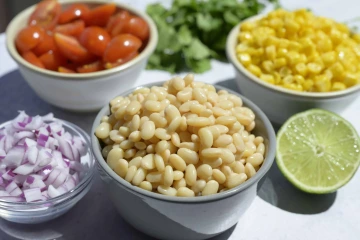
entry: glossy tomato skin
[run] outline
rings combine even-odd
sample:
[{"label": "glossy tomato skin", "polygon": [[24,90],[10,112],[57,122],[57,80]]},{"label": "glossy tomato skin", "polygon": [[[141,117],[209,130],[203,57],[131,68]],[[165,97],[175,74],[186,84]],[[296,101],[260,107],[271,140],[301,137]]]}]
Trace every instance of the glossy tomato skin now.
[{"label": "glossy tomato skin", "polygon": [[34,48],[43,40],[45,33],[45,32],[41,27],[37,26],[28,26],[20,31],[17,36],[15,40],[16,47],[17,47],[21,54],[22,53],[23,53],[30,50]]},{"label": "glossy tomato skin", "polygon": [[98,26],[102,27],[106,26],[107,23],[116,10],[116,5],[113,3],[109,3],[111,4],[107,4],[101,5],[92,9],[86,14],[83,15],[82,18],[85,22],[87,26]]},{"label": "glossy tomato skin", "polygon": [[95,72],[99,71],[104,70],[103,65],[101,61],[98,61],[88,64],[83,65],[77,68],[77,72],[80,73],[86,73]]},{"label": "glossy tomato skin", "polygon": [[89,7],[84,4],[74,4],[72,5],[60,13],[58,21],[59,24],[63,24],[68,23],[76,19],[78,19],[85,15],[90,11]]},{"label": "glossy tomato skin", "polygon": [[108,33],[105,29],[95,26],[91,26],[93,27],[87,27],[81,34],[79,38],[81,45],[85,47],[87,50],[96,55],[102,57],[107,46],[111,39],[110,35]]},{"label": "glossy tomato skin", "polygon": [[28,23],[30,25],[37,25],[42,27],[47,30],[49,30],[53,29],[56,25],[61,11],[61,7],[57,0],[44,0],[37,4],[37,6],[35,10],[30,17]]},{"label": "glossy tomato skin", "polygon": [[127,62],[128,62],[138,56],[140,54],[137,52],[135,52],[131,54],[125,58],[121,59],[120,58],[117,62],[109,63],[105,63],[104,66],[105,69],[109,69],[125,64]]},{"label": "glossy tomato skin", "polygon": [[94,55],[91,54],[87,49],[82,46],[81,45],[76,38],[69,36],[64,35],[60,33],[55,33],[54,35],[55,41],[59,50],[61,54],[72,61],[76,63],[88,62],[94,59]]},{"label": "glossy tomato skin", "polygon": [[56,26],[54,30],[54,32],[56,32],[71,36],[78,37],[83,32],[85,28],[85,24],[83,20],[76,20],[76,21],[69,23],[61,25]]},{"label": "glossy tomato skin", "polygon": [[40,56],[39,59],[42,62],[46,69],[50,70],[57,71],[58,67],[65,64],[67,60],[66,59],[65,57],[61,55],[58,51],[50,51]]},{"label": "glossy tomato skin", "polygon": [[53,34],[50,32],[46,32],[43,38],[38,45],[34,48],[32,50],[38,57],[47,52],[57,50],[57,47],[54,38]]},{"label": "glossy tomato skin", "polygon": [[30,51],[26,51],[28,52],[24,52],[22,55],[23,58],[30,63],[40,68],[46,69],[45,68],[45,67],[38,57],[32,52]]},{"label": "glossy tomato skin", "polygon": [[149,27],[145,20],[141,18],[136,16],[132,16],[126,23],[123,28],[121,32],[124,33],[128,33],[133,35],[137,37],[143,41],[146,41],[149,37]]},{"label": "glossy tomato skin", "polygon": [[106,27],[106,29],[112,37],[113,37],[121,33],[125,25],[126,24],[127,24],[130,19],[131,16],[129,12],[125,10],[121,10],[120,12],[110,18]]},{"label": "glossy tomato skin", "polygon": [[126,58],[131,55],[138,51],[142,44],[141,40],[138,38],[130,34],[120,34],[112,39],[108,45],[104,53],[103,60],[104,62],[109,63],[113,63],[125,58]]},{"label": "glossy tomato skin", "polygon": [[76,73],[76,72],[68,68],[61,66],[58,68],[58,72],[65,73]]}]

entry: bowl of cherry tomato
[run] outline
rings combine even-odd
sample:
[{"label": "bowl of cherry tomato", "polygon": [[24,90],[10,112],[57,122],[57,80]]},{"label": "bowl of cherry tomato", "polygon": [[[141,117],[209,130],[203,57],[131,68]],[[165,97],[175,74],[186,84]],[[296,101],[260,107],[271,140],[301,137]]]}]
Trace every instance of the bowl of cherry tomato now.
[{"label": "bowl of cherry tomato", "polygon": [[26,81],[41,98],[53,105],[66,109],[76,111],[94,111],[99,109],[120,91],[136,86],[136,81],[141,72],[145,67],[148,59],[155,49],[158,39],[156,26],[149,16],[145,13],[122,3],[111,2],[104,0],[44,0],[35,5],[30,7],[21,12],[11,21],[6,30],[6,41],[7,49],[11,56],[18,64],[19,70]]}]

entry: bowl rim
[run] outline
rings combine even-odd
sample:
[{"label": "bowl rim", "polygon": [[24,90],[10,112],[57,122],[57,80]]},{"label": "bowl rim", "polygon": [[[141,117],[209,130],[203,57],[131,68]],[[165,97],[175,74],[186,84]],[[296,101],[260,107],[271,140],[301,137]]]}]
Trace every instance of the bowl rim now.
[{"label": "bowl rim", "polygon": [[[35,9],[37,4],[31,6],[22,11],[13,18],[8,25],[5,32],[6,36],[6,48],[10,56],[20,65],[25,67],[31,71],[46,76],[50,78],[66,80],[99,80],[99,78],[108,76],[116,73],[123,72],[133,67],[149,57],[155,49],[158,41],[158,33],[157,28],[153,20],[146,13],[124,3],[113,1],[109,2],[108,0],[58,0],[61,5],[68,4],[80,3],[96,5],[97,4],[107,4],[112,3],[116,4],[116,7],[127,10],[136,15],[144,19],[148,24],[150,32],[150,36],[146,46],[138,56],[126,63],[117,67],[92,73],[62,73],[37,67],[23,59],[15,47],[15,38],[19,30],[17,30],[16,25],[25,18],[26,20]],[[14,32],[13,38],[10,38],[10,32]]]},{"label": "bowl rim", "polygon": [[[5,201],[0,199],[0,209],[8,207],[28,207],[26,206],[32,207],[41,206],[45,204],[53,204],[52,206],[58,205],[63,203],[82,192],[88,184],[90,184],[93,178],[95,170],[95,161],[94,159],[95,157],[91,149],[90,137],[83,129],[72,123],[58,118],[54,118],[50,121],[57,121],[61,122],[63,126],[71,129],[76,132],[86,141],[87,151],[89,154],[89,158],[92,159],[92,164],[89,169],[87,173],[81,181],[71,190],[65,193],[53,198],[51,198],[45,201],[31,202],[17,202]],[[0,124],[0,128],[12,122],[12,120],[10,120]],[[27,209],[9,209],[12,211],[19,211],[21,212]]]},{"label": "bowl rim", "polygon": [[[185,203],[200,203],[216,201],[221,199],[230,197],[241,192],[258,183],[270,169],[275,159],[276,141],[276,137],[274,129],[270,121],[262,110],[251,101],[242,95],[230,89],[218,85],[214,85],[217,90],[225,90],[240,97],[245,105],[254,111],[258,119],[259,119],[263,122],[266,132],[269,137],[269,142],[264,162],[257,173],[247,181],[232,189],[212,195],[207,196],[189,197],[182,197],[168,196],[148,191],[132,185],[116,174],[108,165],[102,155],[99,146],[99,141],[94,133],[101,120],[101,118],[109,113],[110,109],[109,105],[104,106],[97,115],[94,121],[91,132],[91,142],[93,153],[98,164],[111,179],[133,193],[159,200],[170,202]],[[139,88],[157,86],[161,86],[165,81],[160,82],[157,82],[143,85],[130,89],[118,95],[119,96],[126,96],[135,90]]]},{"label": "bowl rim", "polygon": [[311,99],[315,100],[320,99],[327,99],[343,97],[351,95],[357,93],[360,89],[360,84],[351,87],[344,90],[331,92],[301,92],[284,88],[279,86],[273,85],[262,80],[248,71],[238,60],[236,56],[235,48],[237,43],[237,36],[240,31],[241,25],[247,22],[251,22],[256,21],[269,15],[265,13],[261,13],[238,23],[230,32],[227,37],[226,48],[226,54],[228,59],[232,64],[236,70],[240,72],[259,86],[280,94],[286,95],[292,97],[297,97],[305,100]]}]

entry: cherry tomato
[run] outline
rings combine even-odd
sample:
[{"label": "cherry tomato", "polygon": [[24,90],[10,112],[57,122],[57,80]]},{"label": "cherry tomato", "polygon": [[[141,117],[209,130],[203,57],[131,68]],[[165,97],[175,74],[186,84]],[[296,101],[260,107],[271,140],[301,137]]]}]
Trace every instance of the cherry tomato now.
[{"label": "cherry tomato", "polygon": [[29,20],[28,24],[31,25],[37,25],[42,27],[46,29],[46,30],[50,30],[54,28],[58,20],[61,11],[61,7],[57,0],[44,0],[37,4],[37,6],[35,10],[30,17]]},{"label": "cherry tomato", "polygon": [[58,69],[58,72],[65,73],[76,73],[76,72],[72,70],[65,67],[60,66]]},{"label": "cherry tomato", "polygon": [[102,28],[95,26],[91,26],[93,27],[87,27],[81,34],[79,39],[82,46],[83,46],[89,51],[94,54],[98,56],[103,56],[105,50],[107,46],[111,39],[111,38],[107,31]]},{"label": "cherry tomato", "polygon": [[104,66],[105,69],[109,69],[122,65],[138,56],[139,53],[137,52],[135,52],[131,54],[128,57],[121,59],[116,62],[112,63],[105,63]]},{"label": "cherry tomato", "polygon": [[52,70],[55,71],[59,68],[58,67],[66,63],[66,58],[63,56],[57,51],[50,51],[40,56],[39,59],[42,62],[46,69]]},{"label": "cherry tomato", "polygon": [[43,29],[38,26],[28,26],[20,31],[17,36],[15,40],[16,47],[17,47],[21,54],[22,53],[28,51],[36,47],[42,40],[44,38],[45,32]]},{"label": "cherry tomato", "polygon": [[49,51],[55,51],[57,48],[53,35],[51,32],[46,32],[41,42],[33,49],[31,50],[38,56],[40,56],[45,53]]},{"label": "cherry tomato", "polygon": [[64,35],[60,33],[55,33],[54,35],[55,41],[60,52],[67,58],[75,62],[84,62],[91,61],[94,57],[87,49],[82,46],[81,45],[76,38],[69,36]]},{"label": "cherry tomato", "polygon": [[133,16],[132,16],[129,21],[125,24],[122,30],[122,33],[128,33],[133,35],[139,38],[143,41],[147,40],[149,36],[149,28],[147,23],[146,22],[146,21],[139,17]]},{"label": "cherry tomato", "polygon": [[100,71],[104,69],[102,64],[101,61],[97,61],[89,64],[86,64],[77,68],[77,72],[80,73],[88,73],[93,72]]},{"label": "cherry tomato", "polygon": [[85,24],[83,20],[76,20],[76,21],[69,23],[61,25],[56,26],[54,30],[54,32],[58,32],[66,35],[78,37],[84,30],[85,28]]},{"label": "cherry tomato", "polygon": [[24,53],[23,52],[22,56],[25,60],[34,65],[40,68],[46,69],[45,68],[45,67],[39,59],[33,52],[29,51]]},{"label": "cherry tomato", "polygon": [[59,17],[58,22],[59,24],[63,24],[68,23],[76,19],[80,18],[85,14],[86,14],[90,11],[89,7],[84,4],[74,4],[72,5],[61,13]]},{"label": "cherry tomato", "polygon": [[108,21],[113,14],[116,10],[116,5],[113,3],[109,3],[111,4],[107,4],[101,5],[89,11],[88,13],[84,14],[82,18],[85,22],[87,26],[101,26],[101,27],[105,26]]},{"label": "cherry tomato", "polygon": [[141,47],[142,43],[140,39],[130,34],[120,34],[112,39],[105,50],[103,58],[104,62],[111,62],[109,63],[117,62],[118,60],[126,58],[135,52],[137,52],[140,47]]},{"label": "cherry tomato", "polygon": [[106,27],[106,29],[110,34],[113,37],[121,33],[122,30],[124,26],[130,19],[130,15],[128,11],[122,10],[114,16],[111,17]]}]

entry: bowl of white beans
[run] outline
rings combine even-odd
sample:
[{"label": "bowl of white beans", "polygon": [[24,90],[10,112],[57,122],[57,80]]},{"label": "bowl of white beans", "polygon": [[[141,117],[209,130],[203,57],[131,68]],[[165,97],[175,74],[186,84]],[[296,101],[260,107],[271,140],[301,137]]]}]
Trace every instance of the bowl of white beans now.
[{"label": "bowl of white beans", "polygon": [[141,86],[122,93],[101,110],[94,121],[91,137],[93,150],[104,186],[116,208],[126,221],[139,230],[151,236],[161,239],[205,239],[219,234],[232,227],[249,207],[257,194],[257,185],[271,167],[275,157],[276,141],[274,129],[265,114],[253,103],[236,92],[222,87],[194,81],[194,76],[190,74],[183,78],[175,77],[169,81]]}]

